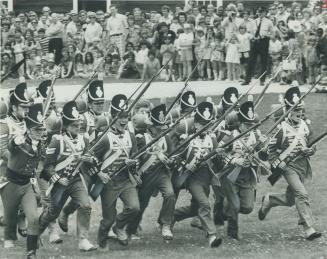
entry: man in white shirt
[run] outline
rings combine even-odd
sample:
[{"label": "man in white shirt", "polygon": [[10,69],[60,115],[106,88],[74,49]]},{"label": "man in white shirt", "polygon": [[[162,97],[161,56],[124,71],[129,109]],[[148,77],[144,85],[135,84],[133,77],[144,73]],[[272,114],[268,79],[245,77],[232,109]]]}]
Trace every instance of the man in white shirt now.
[{"label": "man in white shirt", "polygon": [[89,47],[93,41],[94,38],[101,38],[102,34],[102,30],[103,30],[100,24],[96,22],[96,15],[94,12],[90,12],[88,16],[89,16],[90,22],[86,27],[85,33],[84,36],[87,47]]},{"label": "man in white shirt", "polygon": [[170,12],[170,8],[168,6],[164,5],[163,7],[162,5],[161,12],[162,14],[160,18],[159,19],[159,23],[165,22],[168,25],[170,25],[173,17],[171,16],[169,12]]},{"label": "man in white shirt", "polygon": [[287,23],[287,20],[290,15],[285,9],[284,5],[281,3],[279,3],[277,7],[277,13],[275,17],[276,17],[277,22],[281,21],[285,21],[283,22]]},{"label": "man in white shirt", "polygon": [[78,19],[78,15],[75,11],[71,11],[70,15],[72,20],[69,22],[66,28],[66,32],[68,36],[68,37],[73,38],[77,32],[76,22],[78,22],[79,18]]},{"label": "man in white shirt", "polygon": [[118,13],[117,10],[116,6],[112,5],[110,8],[111,16],[108,18],[107,23],[107,30],[109,37],[109,42],[112,44],[117,46],[119,50],[119,54],[121,58],[124,54],[125,50],[125,41],[127,33],[128,26],[126,16]]},{"label": "man in white shirt", "polygon": [[[252,44],[250,54],[249,64],[247,69],[245,81],[241,85],[248,85],[250,82],[253,75],[257,60],[258,56],[260,56],[261,64],[261,75],[267,70],[268,58],[269,46],[270,36],[272,36],[274,32],[272,20],[266,18],[267,10],[263,7],[258,8],[259,18],[254,20],[255,27],[255,31],[252,35]],[[265,74],[260,79],[261,85],[264,85],[265,79]]]}]

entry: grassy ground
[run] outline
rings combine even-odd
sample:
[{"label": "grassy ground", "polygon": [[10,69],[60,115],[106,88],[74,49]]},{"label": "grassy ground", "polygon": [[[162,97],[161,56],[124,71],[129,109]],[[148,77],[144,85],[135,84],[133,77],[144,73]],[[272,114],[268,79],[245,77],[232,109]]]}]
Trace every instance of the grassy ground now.
[{"label": "grassy ground", "polygon": [[[311,242],[305,240],[302,234],[302,229],[297,225],[298,217],[295,207],[289,208],[276,208],[271,211],[266,220],[262,222],[257,219],[257,213],[262,195],[268,192],[284,192],[286,186],[284,180],[279,181],[274,187],[270,186],[264,177],[258,185],[257,200],[254,211],[249,215],[240,215],[240,226],[241,240],[237,242],[224,237],[223,245],[217,249],[209,249],[203,233],[190,227],[190,220],[186,220],[175,225],[174,232],[175,236],[174,241],[169,244],[164,243],[156,226],[156,222],[161,203],[161,197],[153,198],[142,222],[142,239],[131,243],[128,247],[122,247],[114,241],[109,242],[110,249],[108,252],[80,253],[77,248],[76,230],[75,215],[70,219],[70,229],[67,235],[62,233],[64,244],[55,246],[48,243],[46,233],[43,238],[45,244],[38,252],[39,258],[114,258],[168,258],[172,259],[183,258],[224,258],[233,259],[240,258],[263,259],[310,259],[327,258],[327,171],[326,166],[327,140],[320,144],[317,152],[311,161],[314,174],[314,180],[308,184],[308,190],[312,201],[311,206],[316,219],[317,227],[324,235],[321,239]],[[326,95],[312,94],[305,99],[308,116],[312,121],[316,136],[327,129]],[[90,236],[90,241],[95,242],[97,230],[101,216],[100,202],[96,202],[93,208]],[[21,258],[24,253],[24,239],[19,239],[16,249],[5,251],[0,247],[0,258]],[[270,94],[265,97],[258,110],[259,115],[267,114],[270,110],[270,105],[278,100],[277,94]],[[190,202],[190,195],[184,191],[178,200],[177,207]],[[263,133],[270,123],[266,123],[263,127]],[[0,239],[4,236],[0,231]],[[217,101],[217,96],[212,98]]]}]

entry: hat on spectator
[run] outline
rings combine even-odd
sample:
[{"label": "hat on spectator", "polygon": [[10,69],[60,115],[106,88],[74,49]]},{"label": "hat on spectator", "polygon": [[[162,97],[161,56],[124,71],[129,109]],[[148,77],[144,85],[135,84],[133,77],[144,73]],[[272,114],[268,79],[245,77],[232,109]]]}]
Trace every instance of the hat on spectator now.
[{"label": "hat on spectator", "polygon": [[205,32],[204,31],[204,29],[202,27],[198,26],[197,28],[196,26],[196,31],[200,32],[199,31]]},{"label": "hat on spectator", "polygon": [[237,8],[236,8],[235,4],[234,4],[230,3],[232,4],[228,4],[226,8],[226,11],[235,12],[237,12]]},{"label": "hat on spectator", "polygon": [[98,37],[94,37],[92,41],[95,42],[96,41],[100,41],[100,38]]},{"label": "hat on spectator", "polygon": [[20,17],[24,17],[25,19],[25,14],[23,13],[21,13],[17,16]]},{"label": "hat on spectator", "polygon": [[257,9],[257,11],[260,13],[265,12],[268,10],[264,7],[262,6]]},{"label": "hat on spectator", "polygon": [[89,18],[95,18],[96,16],[97,15],[93,12],[89,12],[88,15]]},{"label": "hat on spectator", "polygon": [[71,10],[70,14],[71,16],[75,16],[79,14],[76,12],[77,11]]},{"label": "hat on spectator", "polygon": [[103,15],[105,13],[101,10],[97,10],[96,13],[97,16]]},{"label": "hat on spectator", "polygon": [[42,12],[50,12],[50,8],[48,6],[44,6],[46,7],[43,7]]},{"label": "hat on spectator", "polygon": [[43,55],[41,59],[41,61],[44,60],[48,61],[48,57],[45,55]]},{"label": "hat on spectator", "polygon": [[187,23],[185,24],[184,25],[184,29],[191,29],[191,25]]},{"label": "hat on spectator", "polygon": [[22,21],[18,18],[14,18],[16,19],[13,21],[17,22],[21,22]]}]

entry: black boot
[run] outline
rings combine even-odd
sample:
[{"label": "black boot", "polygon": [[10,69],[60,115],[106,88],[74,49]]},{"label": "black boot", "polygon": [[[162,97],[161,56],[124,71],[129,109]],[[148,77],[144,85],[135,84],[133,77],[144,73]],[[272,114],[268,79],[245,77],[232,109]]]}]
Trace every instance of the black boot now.
[{"label": "black boot", "polygon": [[97,239],[97,243],[98,243],[100,249],[105,249],[107,245],[107,239],[108,233],[110,228],[105,226],[104,225],[102,220],[100,223],[100,225],[98,231]]},{"label": "black boot", "polygon": [[27,259],[34,259],[36,258],[36,254],[37,246],[38,236],[36,235],[27,235],[26,243],[27,247]]},{"label": "black boot", "polygon": [[226,219],[226,218],[223,211],[224,203],[224,199],[220,199],[217,203],[215,203],[213,212],[214,216],[214,222],[216,226],[223,226]]},{"label": "black boot", "polygon": [[228,219],[227,234],[230,237],[237,240],[239,239],[238,232],[238,222],[232,219]]}]

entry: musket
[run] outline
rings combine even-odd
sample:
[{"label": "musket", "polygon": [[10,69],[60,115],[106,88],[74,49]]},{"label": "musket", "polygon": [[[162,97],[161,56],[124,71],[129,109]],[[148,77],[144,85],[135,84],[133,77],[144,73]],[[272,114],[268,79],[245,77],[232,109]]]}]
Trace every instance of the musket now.
[{"label": "musket", "polygon": [[[131,159],[137,159],[141,156],[163,137],[173,130],[175,126],[177,126],[180,121],[184,118],[190,113],[192,112],[192,110],[184,114],[184,115],[174,122],[174,124],[170,126],[156,137],[143,147],[131,156]],[[103,189],[103,188],[105,184],[98,178],[96,182],[91,189],[89,193],[90,196],[95,202],[98,197]],[[112,179],[122,172],[124,170],[128,168],[127,165],[122,165],[119,169],[112,174],[109,175],[111,179]],[[101,168],[100,170],[105,170]],[[103,171],[103,172],[107,173],[104,171]]]},{"label": "musket", "polygon": [[24,65],[26,58],[25,60],[25,56],[22,60],[17,63],[13,65],[8,73],[1,77],[1,83],[14,72],[18,70],[23,63]]},{"label": "musket", "polygon": [[[74,101],[77,100],[78,97],[85,92],[89,84],[90,84],[97,74],[98,73],[97,70],[103,62],[104,60],[104,58],[102,58],[102,59],[93,70],[93,72],[91,76],[84,86],[82,86],[78,92],[76,94],[72,100]],[[109,49],[104,53],[104,57],[106,56],[109,51]]]},{"label": "musket", "polygon": [[[278,168],[277,168],[273,170],[271,175],[267,178],[270,183],[272,186],[279,180],[282,175],[284,171],[282,169]],[[311,142],[309,143],[307,147],[310,148],[317,144],[327,137],[327,131],[320,135],[315,139]],[[286,159],[287,163],[296,161],[298,159],[304,156],[303,155],[302,153],[298,153],[294,158]]]},{"label": "musket", "polygon": [[[275,74],[271,77],[265,85],[264,89],[263,90],[255,101],[254,104],[254,108],[257,108],[259,104],[260,104],[264,97],[264,95],[266,92],[271,83],[278,75],[281,71],[282,69],[282,65],[281,63],[278,69]],[[287,60],[289,59],[292,54],[292,52],[290,52],[290,53],[286,59]]]},{"label": "musket", "polygon": [[[170,61],[174,56],[172,56],[160,70],[158,70],[156,74],[154,74],[142,91],[141,91],[129,107],[127,111],[129,114],[137,102],[147,90],[148,89],[155,78],[158,77],[163,69],[167,66]],[[87,150],[85,150],[84,154],[93,151],[94,147],[107,135],[112,126],[118,119],[119,115],[123,113],[125,111],[121,110],[118,114],[109,124],[105,130],[102,133],[90,146]],[[73,174],[78,171],[81,166],[83,162],[79,161],[75,169]],[[56,184],[51,184],[48,189],[46,193],[50,193],[55,185]],[[57,195],[61,197],[60,194],[62,195],[62,193],[57,194],[57,192],[56,194],[57,188],[54,191],[53,196]],[[58,188],[58,192],[60,192],[62,188]]]},{"label": "musket", "polygon": [[[50,107],[51,102],[51,98],[54,92],[53,90],[54,86],[55,83],[57,79],[57,75],[54,75],[52,79],[51,84],[49,90],[47,94],[47,97],[43,106],[43,111],[44,115],[46,115]],[[62,65],[60,64],[57,69],[60,69]]]},{"label": "musket", "polygon": [[[243,132],[233,138],[218,148],[223,149],[227,147],[233,143],[237,140],[241,138],[249,132],[259,127],[263,123],[270,118],[270,116],[274,113],[272,112],[267,115],[261,120]],[[193,171],[186,170],[182,172],[178,178],[177,182],[175,184],[177,188],[179,188],[183,185],[186,180],[193,172]],[[211,159],[217,155],[217,151],[213,150],[201,159],[199,161],[196,166],[195,172],[203,163],[204,163]]]},{"label": "musket", "polygon": [[204,55],[202,55],[202,56],[198,61],[195,66],[192,70],[191,73],[190,73],[185,81],[184,86],[177,95],[176,97],[171,104],[167,110],[166,114],[168,114],[165,116],[168,116],[169,113],[177,102],[181,97],[184,91],[188,85],[188,83],[191,77],[196,70],[199,65],[203,60]]}]

